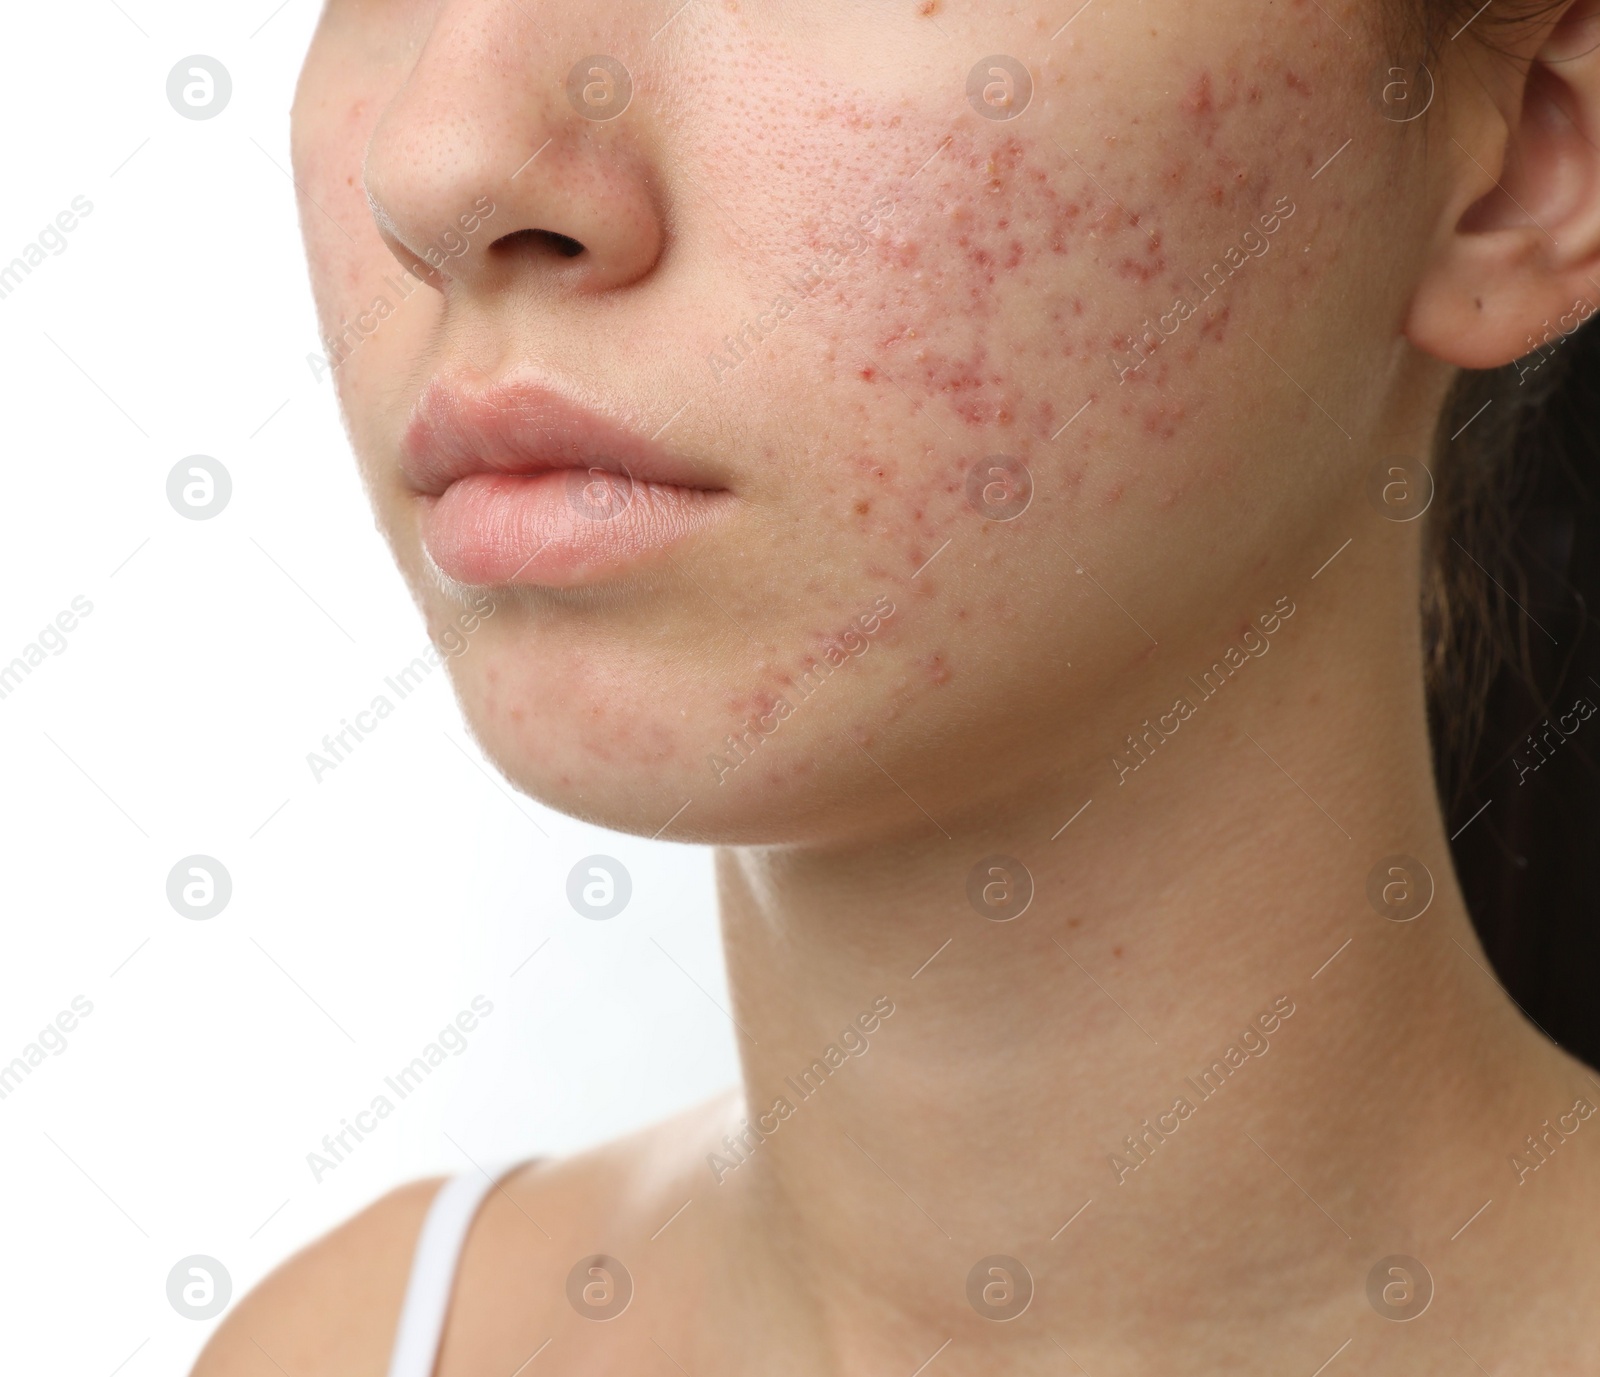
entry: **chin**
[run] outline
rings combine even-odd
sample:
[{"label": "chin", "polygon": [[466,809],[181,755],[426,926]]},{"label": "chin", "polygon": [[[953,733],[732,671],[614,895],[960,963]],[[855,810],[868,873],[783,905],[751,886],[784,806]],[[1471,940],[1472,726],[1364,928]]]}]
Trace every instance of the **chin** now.
[{"label": "chin", "polygon": [[685,842],[738,845],[778,845],[825,841],[911,811],[867,754],[904,761],[917,747],[894,723],[905,705],[894,689],[900,677],[889,653],[845,659],[826,679],[789,676],[752,691],[747,660],[716,652],[725,643],[712,627],[685,627],[666,635],[628,635],[576,612],[501,606],[480,625],[465,651],[446,660],[464,714],[486,756],[520,791],[556,810],[616,831]]}]

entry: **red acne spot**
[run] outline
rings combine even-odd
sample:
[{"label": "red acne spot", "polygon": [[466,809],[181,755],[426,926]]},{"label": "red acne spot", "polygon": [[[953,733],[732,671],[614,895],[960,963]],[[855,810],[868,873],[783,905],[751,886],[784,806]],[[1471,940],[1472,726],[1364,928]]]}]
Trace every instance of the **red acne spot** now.
[{"label": "red acne spot", "polygon": [[1013,137],[1006,140],[985,160],[984,170],[988,177],[990,191],[996,191],[1002,188],[1007,180],[1011,178],[1024,161],[1024,153],[1020,141]]},{"label": "red acne spot", "polygon": [[1123,955],[1123,949],[1120,945],[1112,948],[1112,955],[1116,958],[1121,958]]},{"label": "red acne spot", "polygon": [[1240,102],[1238,72],[1231,73],[1224,94],[1215,89],[1210,71],[1205,71],[1197,77],[1179,103],[1179,110],[1189,117],[1199,138],[1206,147],[1210,147],[1220,126],[1222,116]]},{"label": "red acne spot", "polygon": [[919,260],[921,250],[919,245],[913,242],[904,240],[899,240],[894,242],[889,251],[889,257],[892,264],[902,268],[913,268]]},{"label": "red acne spot", "polygon": [[1117,265],[1116,272],[1125,279],[1145,284],[1163,275],[1167,267],[1165,256],[1152,249],[1147,262],[1131,257],[1122,259]]},{"label": "red acne spot", "polygon": [[1224,306],[1212,316],[1202,321],[1200,332],[1201,337],[1211,339],[1220,343],[1225,337],[1227,325],[1231,315],[1231,307]]},{"label": "red acne spot", "polygon": [[869,365],[859,368],[859,376],[863,381],[870,382],[876,378],[877,374],[877,370]]},{"label": "red acne spot", "polygon": [[1145,431],[1161,439],[1171,439],[1176,433],[1180,422],[1186,418],[1189,410],[1185,404],[1163,402],[1151,408],[1146,414],[1144,420]]},{"label": "red acne spot", "polygon": [[1291,68],[1285,71],[1285,83],[1288,88],[1308,97],[1312,94],[1312,88],[1309,82],[1297,75]]},{"label": "red acne spot", "polygon": [[1107,233],[1113,233],[1124,227],[1125,223],[1124,213],[1121,207],[1113,203],[1105,208],[1096,219],[1096,223]]},{"label": "red acne spot", "polygon": [[1209,71],[1201,73],[1180,102],[1180,109],[1185,113],[1194,117],[1203,119],[1212,116],[1215,111],[1212,80]]}]

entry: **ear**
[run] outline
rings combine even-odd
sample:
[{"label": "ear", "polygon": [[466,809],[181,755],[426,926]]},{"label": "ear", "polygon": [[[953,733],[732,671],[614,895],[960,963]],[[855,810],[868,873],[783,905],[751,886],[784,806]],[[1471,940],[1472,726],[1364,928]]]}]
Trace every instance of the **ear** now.
[{"label": "ear", "polygon": [[1482,54],[1503,65],[1489,76],[1491,95],[1445,111],[1445,135],[1433,145],[1452,187],[1438,236],[1408,313],[1404,334],[1419,349],[1462,368],[1481,369],[1502,366],[1573,331],[1600,308],[1600,0],[1573,0],[1555,20],[1543,20],[1531,39],[1536,51],[1518,56],[1509,87],[1505,58]]}]

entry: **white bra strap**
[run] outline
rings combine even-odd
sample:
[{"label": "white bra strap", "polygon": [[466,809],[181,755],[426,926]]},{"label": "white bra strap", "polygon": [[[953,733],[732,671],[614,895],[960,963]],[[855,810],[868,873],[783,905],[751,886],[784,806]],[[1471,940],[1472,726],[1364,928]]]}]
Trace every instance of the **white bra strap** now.
[{"label": "white bra strap", "polygon": [[435,1195],[419,1235],[388,1370],[389,1377],[433,1377],[461,1250],[480,1205],[506,1174],[475,1171],[450,1178]]}]

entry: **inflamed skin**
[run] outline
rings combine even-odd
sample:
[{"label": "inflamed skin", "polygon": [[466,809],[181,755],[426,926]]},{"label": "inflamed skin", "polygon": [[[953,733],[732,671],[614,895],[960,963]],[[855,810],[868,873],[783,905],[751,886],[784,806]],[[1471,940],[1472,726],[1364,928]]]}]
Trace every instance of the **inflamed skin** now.
[{"label": "inflamed skin", "polygon": [[[497,1131],[530,1155],[579,1131],[550,1101],[597,1106],[629,1136],[516,1169],[484,1198],[448,1287],[437,1377],[526,1371],[830,1377],[861,1373],[1243,1376],[1600,1372],[1600,1233],[1600,1159],[1556,1119],[1536,1179],[1511,1192],[1506,1147],[1593,1088],[1497,985],[1451,865],[1454,846],[1511,849],[1503,802],[1464,817],[1440,801],[1431,746],[1423,587],[1437,549],[1480,560],[1479,527],[1373,505],[1372,476],[1458,455],[1440,421],[1460,370],[1536,368],[1540,388],[1575,351],[1600,274],[1600,0],[1461,5],[1405,0],[1160,0],[957,5],[948,0],[328,0],[293,109],[294,177],[321,332],[332,339],[406,270],[424,281],[331,373],[378,522],[425,620],[441,626],[486,593],[496,608],[448,668],[473,733],[513,785],[586,823],[713,847],[726,979],[648,939],[648,888],[602,936],[652,964],[712,1023],[660,1031],[613,1004],[551,1048],[548,1084],[498,1086]],[[258,1287],[214,1336],[198,1377],[249,1377],[269,1352],[308,1377],[386,1370],[433,1182],[391,1194]],[[696,1080],[732,1043],[740,1086],[656,1124],[625,1088]],[[1430,1274],[1431,1304],[1409,1324],[1369,1302],[1367,1280],[1400,1254]],[[1414,921],[1374,911],[1367,879],[1397,857],[1434,889]],[[631,1274],[630,1304],[604,1322],[571,1298],[597,1254]],[[1435,96],[1424,115],[1399,120],[1380,94],[1426,57]],[[1032,884],[1025,911],[987,911],[967,893],[994,870]],[[894,1022],[865,1056],[835,1039],[888,989]],[[483,197],[495,211],[440,268],[425,255]],[[419,800],[402,841],[427,861],[441,800]],[[554,883],[528,902],[575,942]],[[784,1088],[832,1045],[807,1099]],[[438,941],[471,943],[458,913],[440,914]],[[533,966],[504,998],[542,999]],[[553,836],[538,874],[571,865]]]}]

